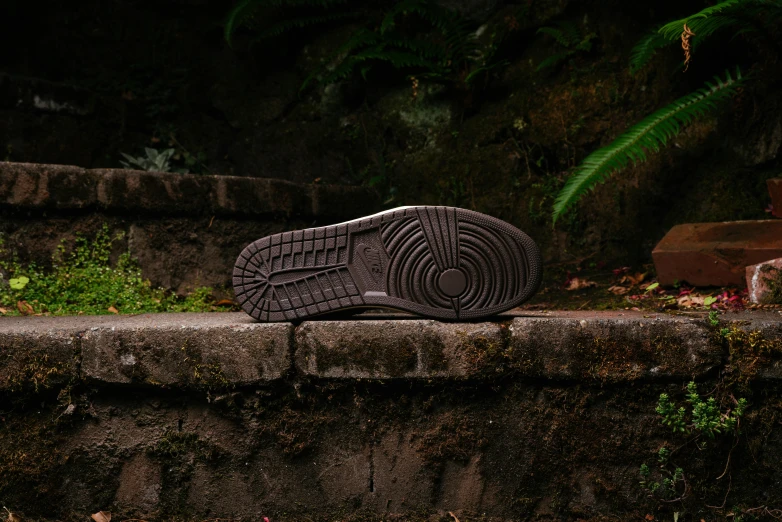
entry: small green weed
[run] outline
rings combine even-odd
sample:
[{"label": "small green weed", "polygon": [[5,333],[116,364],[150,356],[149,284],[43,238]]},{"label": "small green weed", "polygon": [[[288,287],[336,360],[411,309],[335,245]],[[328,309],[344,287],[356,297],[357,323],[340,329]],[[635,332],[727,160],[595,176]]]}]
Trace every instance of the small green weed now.
[{"label": "small green weed", "polygon": [[[106,224],[92,241],[78,236],[72,250],[68,252],[65,243],[61,243],[53,258],[53,267],[48,271],[35,265],[23,266],[0,247],[0,314],[5,315],[29,315],[33,314],[56,315],[73,315],[88,314],[205,311],[214,311],[210,288],[200,288],[184,298],[171,295],[162,289],[152,287],[149,281],[143,279],[140,269],[128,252],[122,253],[113,267],[109,257],[113,244],[121,235],[112,238]],[[1,277],[4,273],[10,276],[7,281]],[[3,261],[8,256],[10,260]]]},{"label": "small green weed", "polygon": [[556,23],[556,27],[552,26],[547,26],[539,28],[537,33],[552,36],[562,49],[543,60],[536,68],[536,72],[546,68],[553,68],[580,52],[586,53],[592,49],[592,41],[597,38],[596,32],[586,32],[586,30],[580,30],[576,24],[566,21]]},{"label": "small green weed", "polygon": [[[690,382],[687,386],[687,401],[692,406],[689,415],[684,405],[677,408],[666,392],[660,395],[656,411],[660,416],[663,424],[672,428],[673,432],[693,436],[689,442],[693,442],[700,438],[715,439],[717,434],[732,434],[738,438],[739,420],[743,415],[747,407],[747,401],[743,398],[737,399],[735,409],[722,412],[715,398],[702,399],[698,392],[696,382]],[[688,488],[683,468],[674,466],[670,460],[674,452],[664,446],[659,449],[657,454],[659,468],[655,475],[646,463],[642,464],[639,471],[641,476],[640,484],[652,496],[666,501],[681,500],[688,494]],[[706,442],[699,442],[697,446],[701,449],[706,447]]]},{"label": "small green weed", "polygon": [[712,440],[716,434],[733,431],[737,426],[739,418],[742,416],[747,405],[746,399],[738,399],[735,410],[722,413],[713,396],[704,402],[697,391],[697,386],[693,381],[687,385],[687,400],[692,406],[691,423],[685,423],[686,411],[684,407],[676,408],[666,393],[661,394],[658,401],[657,413],[662,416],[662,423],[672,428],[674,432],[679,432],[689,434],[696,432],[701,433]]},{"label": "small green weed", "polygon": [[188,173],[188,169],[173,169],[170,162],[177,150],[171,148],[160,151],[152,148],[146,147],[144,156],[134,157],[125,153],[120,153],[128,161],[119,161],[124,168],[156,172],[169,172]]}]

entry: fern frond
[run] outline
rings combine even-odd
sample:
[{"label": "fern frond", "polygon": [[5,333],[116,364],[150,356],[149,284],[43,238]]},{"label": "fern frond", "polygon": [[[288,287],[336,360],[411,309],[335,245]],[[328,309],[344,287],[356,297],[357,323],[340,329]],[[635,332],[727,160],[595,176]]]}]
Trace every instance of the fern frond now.
[{"label": "fern frond", "polygon": [[[226,41],[230,43],[232,37],[237,28],[239,27],[259,9],[265,7],[281,7],[285,8],[304,7],[313,7],[323,9],[327,9],[337,5],[345,5],[350,0],[240,0],[229,13],[226,19],[224,30],[224,37]],[[284,28],[272,35],[272,36],[282,32],[287,29]],[[303,26],[292,25],[290,28],[303,27]],[[329,16],[331,15],[325,14],[321,16]],[[313,19],[318,17],[312,16]]]},{"label": "fern frond", "polygon": [[380,26],[380,30],[381,34],[386,32],[394,28],[396,24],[396,19],[399,15],[404,14],[414,13],[428,22],[445,35],[464,32],[462,26],[465,22],[456,12],[443,7],[430,0],[401,0],[390,10],[386,14]]},{"label": "fern frond", "polygon": [[326,14],[318,16],[312,16],[292,19],[279,22],[264,30],[259,32],[257,36],[258,39],[269,38],[274,37],[294,29],[302,29],[311,26],[325,24],[330,22],[352,18],[357,16],[356,12],[343,12],[339,13]]},{"label": "fern frond", "polygon": [[623,133],[610,144],[597,150],[588,156],[569,179],[558,195],[554,204],[553,217],[554,222],[589,190],[593,189],[598,184],[604,182],[614,173],[626,167],[631,162],[636,163],[646,160],[648,152],[657,152],[674,136],[678,134],[684,125],[716,108],[718,103],[732,96],[742,78],[738,69],[734,79],[727,70],[725,80],[715,76],[715,84],[707,82],[705,87],[683,97],[650,115]]},{"label": "fern frond", "polygon": [[562,61],[576,53],[570,50],[567,50],[562,52],[554,54],[546,58],[536,67],[535,71],[538,72],[544,69],[549,67],[553,67],[557,65]]},{"label": "fern frond", "polygon": [[704,9],[690,16],[665,24],[652,34],[647,35],[636,44],[631,52],[630,69],[633,75],[648,63],[657,50],[669,43],[679,41],[685,23],[695,35],[692,42],[693,48],[697,47],[708,37],[719,31],[730,29],[734,30],[734,36],[757,31],[764,26],[772,28],[766,32],[774,32],[773,28],[775,23],[782,19],[782,0],[725,0],[715,5]]},{"label": "fern frond", "polygon": [[661,35],[669,40],[674,40],[679,38],[682,32],[682,29],[685,23],[698,35],[699,31],[703,31],[705,25],[703,21],[724,11],[756,4],[758,0],[723,0],[722,2],[706,8],[699,12],[682,19],[673,21],[662,26],[658,31]]},{"label": "fern frond", "polygon": [[669,41],[661,35],[656,30],[648,34],[638,41],[631,51],[630,60],[630,73],[634,74],[641,70],[645,65],[649,63],[657,50],[667,45]]},{"label": "fern frond", "polygon": [[224,29],[224,37],[226,41],[230,43],[233,34],[237,25],[241,23],[241,21],[248,13],[248,11],[254,7],[255,0],[240,0],[234,8],[229,13],[227,17]]},{"label": "fern frond", "polygon": [[384,37],[384,41],[392,46],[412,52],[426,58],[437,61],[445,61],[449,58],[450,52],[437,42],[407,37],[391,33],[387,33]]},{"label": "fern frond", "polygon": [[544,34],[548,35],[552,37],[561,45],[565,47],[569,47],[570,42],[565,35],[561,30],[554,27],[545,26],[539,28],[536,32],[536,34]]}]

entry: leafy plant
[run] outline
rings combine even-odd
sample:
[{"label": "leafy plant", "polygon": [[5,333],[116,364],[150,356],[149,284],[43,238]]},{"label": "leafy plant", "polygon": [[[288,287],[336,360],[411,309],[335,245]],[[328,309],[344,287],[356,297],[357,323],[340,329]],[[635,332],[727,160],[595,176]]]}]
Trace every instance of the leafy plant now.
[{"label": "leafy plant", "polygon": [[739,418],[743,415],[748,402],[742,398],[738,400],[734,410],[722,413],[713,396],[705,401],[700,396],[697,391],[697,386],[693,381],[687,384],[687,400],[692,407],[690,423],[686,422],[686,411],[684,407],[675,408],[668,395],[664,393],[660,395],[656,411],[662,418],[662,423],[672,428],[674,432],[690,434],[694,432],[700,433],[709,438],[714,438],[716,434],[731,431],[737,427]]},{"label": "leafy plant", "polygon": [[557,22],[556,27],[552,26],[540,27],[536,33],[550,35],[563,49],[553,54],[545,59],[536,67],[536,71],[555,66],[579,52],[587,52],[591,50],[592,46],[592,42],[597,36],[595,32],[583,33],[574,22],[567,21]]},{"label": "leafy plant", "polygon": [[[324,65],[311,73],[302,84],[301,91],[316,83],[330,84],[344,80],[357,74],[366,80],[370,70],[380,64],[390,65],[393,69],[405,71],[415,86],[421,78],[448,84],[470,85],[478,78],[495,69],[506,65],[508,61],[495,59],[499,45],[508,33],[503,31],[492,31],[487,45],[479,46],[475,28],[456,11],[443,7],[431,0],[400,0],[376,18],[370,17],[369,23],[355,31],[326,61]],[[359,11],[346,0],[242,0],[229,14],[225,27],[225,38],[230,41],[238,26],[256,26],[256,39],[279,35],[288,31],[340,20],[356,16]],[[268,24],[261,24],[256,21],[257,14],[272,7],[282,12],[281,21]]]},{"label": "leafy plant", "polygon": [[[476,36],[467,21],[454,11],[440,6],[429,0],[401,0],[385,13],[376,29],[363,28],[357,31],[333,54],[326,66],[310,75],[305,81],[302,88],[315,81],[327,84],[334,83],[347,78],[358,71],[365,80],[370,69],[378,63],[386,63],[398,70],[407,69],[419,79],[428,79],[447,83],[459,80],[467,85],[480,73],[502,65],[498,62],[491,62],[479,52]],[[423,24],[414,29],[405,30],[405,25],[412,17]]]},{"label": "leafy plant", "polygon": [[187,169],[172,169],[170,162],[177,150],[170,148],[159,151],[156,149],[145,147],[145,156],[134,157],[124,153],[120,153],[127,161],[119,161],[123,166],[130,169],[136,168],[140,170],[159,172],[171,172],[188,173]]},{"label": "leafy plant", "polygon": [[[243,26],[256,26],[256,40],[273,37],[294,29],[302,29],[356,16],[357,10],[348,8],[349,0],[241,0],[234,7],[227,16],[224,28],[224,37],[230,44],[237,29]],[[263,17],[264,9],[268,13],[268,9],[279,9],[280,20],[271,24],[258,28],[258,19]],[[336,11],[329,11],[335,7],[340,9]]]},{"label": "leafy plant", "polygon": [[[687,386],[687,400],[691,408],[689,415],[685,406],[676,407],[666,393],[660,394],[656,411],[660,415],[662,424],[671,428],[673,432],[688,435],[694,435],[693,441],[701,436],[712,439],[718,434],[738,434],[739,420],[743,415],[747,407],[747,401],[743,398],[739,399],[733,411],[722,412],[716,400],[712,397],[704,401],[700,396],[695,383],[690,381]],[[683,468],[673,466],[671,459],[674,452],[664,446],[658,449],[658,470],[655,476],[658,480],[653,480],[652,470],[646,463],[642,464],[639,471],[641,476],[640,485],[653,496],[669,501],[675,497],[681,501],[687,494],[687,485]]]},{"label": "leafy plant", "polygon": [[553,218],[554,222],[589,190],[593,190],[595,186],[606,181],[609,177],[629,164],[645,161],[649,152],[657,152],[686,125],[696,118],[704,116],[717,108],[719,103],[731,97],[742,80],[741,72],[737,68],[735,79],[727,70],[724,80],[715,75],[715,83],[707,82],[705,87],[682,97],[643,119],[616,138],[612,143],[593,152],[577,167],[560,192],[554,204]]},{"label": "leafy plant", "polygon": [[665,447],[661,447],[658,451],[658,457],[659,473],[662,479],[661,481],[656,481],[651,479],[652,473],[647,464],[641,464],[640,471],[641,478],[640,483],[643,488],[647,490],[650,494],[666,500],[669,500],[678,495],[681,497],[686,493],[686,483],[682,467],[676,467],[672,472],[669,468],[669,462],[671,451]]},{"label": "leafy plant", "polygon": [[61,243],[52,259],[53,265],[49,271],[35,265],[23,266],[0,248],[1,257],[11,260],[0,261],[0,272],[13,275],[5,286],[0,278],[0,311],[4,315],[30,314],[61,315],[157,312],[172,311],[210,311],[214,309],[209,288],[199,288],[183,299],[152,286],[142,278],[140,269],[128,252],[122,253],[115,264],[110,261],[113,245],[121,236],[110,237],[108,227],[104,226],[91,241],[79,235],[72,250],[68,252],[65,243]]},{"label": "leafy plant", "polygon": [[665,24],[639,41],[631,52],[630,69],[633,74],[647,65],[657,51],[669,44],[680,41],[685,25],[692,34],[693,46],[699,46],[705,38],[721,31],[732,31],[734,36],[742,34],[760,34],[766,36],[774,34],[777,25],[782,18],[782,3],[777,0],[725,0],[691,15]]}]

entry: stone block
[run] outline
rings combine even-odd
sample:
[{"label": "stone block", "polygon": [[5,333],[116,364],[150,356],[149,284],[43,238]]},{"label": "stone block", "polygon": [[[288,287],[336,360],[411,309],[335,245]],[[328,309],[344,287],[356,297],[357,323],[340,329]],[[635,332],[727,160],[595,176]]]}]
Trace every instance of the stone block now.
[{"label": "stone block", "polygon": [[296,367],[305,375],[322,378],[359,379],[421,379],[444,378],[466,379],[495,374],[501,370],[504,345],[500,325],[489,323],[465,324],[451,324],[428,320],[368,320],[364,321],[306,322],[296,330]]},{"label": "stone block", "polygon": [[4,205],[29,209],[49,208],[60,209],[82,208],[94,205],[96,198],[96,190],[95,185],[84,169],[70,166],[0,162],[0,205]]},{"label": "stone block", "polygon": [[92,327],[84,332],[82,342],[82,377],[109,384],[141,384],[170,387],[222,388],[260,384],[282,378],[290,369],[290,341],[294,327],[286,323],[261,324],[252,322],[245,314],[153,314],[135,317],[116,317],[112,325],[106,324]]},{"label": "stone block", "polygon": [[753,303],[782,304],[782,303],[771,303],[769,292],[768,280],[775,280],[782,284],[782,258],[778,258],[746,267],[746,282],[750,301]]},{"label": "stone block", "polygon": [[657,245],[652,253],[659,283],[670,286],[675,281],[684,282],[697,286],[743,286],[745,281],[745,267],[771,259],[782,257],[782,221],[770,220],[688,224],[674,226]]},{"label": "stone block", "polygon": [[38,317],[13,317],[0,319],[0,392],[9,391],[40,390],[56,386],[60,386],[78,379],[79,341],[78,330],[70,327],[67,321],[50,322]]},{"label": "stone block", "polygon": [[633,314],[626,318],[596,313],[584,313],[561,316],[515,318],[510,326],[511,338],[507,353],[511,367],[524,376],[558,380],[596,380],[604,382],[617,382],[673,378],[688,379],[701,377],[722,363],[723,349],[714,339],[705,321],[674,319],[665,316],[649,317]]}]

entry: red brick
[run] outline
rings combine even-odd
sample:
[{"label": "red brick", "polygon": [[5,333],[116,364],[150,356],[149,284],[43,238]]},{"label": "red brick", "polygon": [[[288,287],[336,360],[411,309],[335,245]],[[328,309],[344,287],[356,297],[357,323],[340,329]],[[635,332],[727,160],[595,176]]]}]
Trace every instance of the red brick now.
[{"label": "red brick", "polygon": [[778,258],[754,265],[746,267],[746,280],[750,301],[754,303],[760,303],[764,302],[764,298],[768,288],[765,281],[768,275],[764,275],[761,269],[765,266],[770,266],[778,270],[782,270],[782,258]]},{"label": "red brick", "polygon": [[782,218],[782,178],[773,178],[767,180],[767,185],[770,196],[773,209],[772,213],[775,217]]},{"label": "red brick", "polygon": [[698,286],[716,286],[743,285],[745,281],[745,267],[771,259],[782,257],[782,221],[771,220],[686,224],[674,226],[657,245],[652,253],[659,283],[670,286],[676,280]]}]

